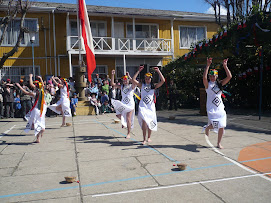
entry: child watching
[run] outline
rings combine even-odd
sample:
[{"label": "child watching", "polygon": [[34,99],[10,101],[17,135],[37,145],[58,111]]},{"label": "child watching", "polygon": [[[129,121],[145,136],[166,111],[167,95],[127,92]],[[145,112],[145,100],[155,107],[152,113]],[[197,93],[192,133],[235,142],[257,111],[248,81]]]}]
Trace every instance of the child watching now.
[{"label": "child watching", "polygon": [[104,101],[104,102],[101,107],[102,114],[108,113],[112,113],[114,110],[114,108],[110,106],[108,101]]},{"label": "child watching", "polygon": [[99,104],[98,101],[96,97],[96,94],[95,93],[91,93],[90,104],[90,105],[95,107],[96,116],[97,115],[99,115],[99,109],[101,106],[100,102]]},{"label": "child watching", "polygon": [[74,93],[72,98],[71,99],[71,111],[73,116],[76,116],[76,109],[78,102],[77,94],[75,93]]},{"label": "child watching", "polygon": [[21,105],[20,100],[20,96],[18,93],[14,99],[15,109],[15,117],[19,118],[20,116]]}]

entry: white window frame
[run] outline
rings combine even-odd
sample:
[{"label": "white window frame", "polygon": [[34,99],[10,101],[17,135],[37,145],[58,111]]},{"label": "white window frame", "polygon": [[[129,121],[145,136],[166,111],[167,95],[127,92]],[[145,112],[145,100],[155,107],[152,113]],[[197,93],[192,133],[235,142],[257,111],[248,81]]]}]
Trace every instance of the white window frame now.
[{"label": "white window frame", "polygon": [[[25,18],[24,20],[24,24],[26,20],[36,20],[37,28],[37,34],[35,36],[35,40],[33,44],[35,46],[39,46],[39,29],[38,18]],[[12,47],[16,44],[17,40],[18,39],[15,39],[15,43],[13,44],[6,44],[2,43],[5,41],[2,42],[1,46],[4,47]],[[32,46],[30,42],[30,41],[25,44],[22,44],[21,42],[20,46],[23,47],[28,47]],[[28,33],[24,33],[24,39],[30,39],[30,36],[27,37],[25,36],[30,34]],[[16,18],[13,20],[19,20],[20,22],[20,18]],[[0,33],[2,33],[1,30]]]},{"label": "white window frame", "polygon": [[[30,73],[34,74],[33,73],[33,66],[4,66],[0,71],[0,79],[1,81],[4,77],[7,78],[18,77],[22,78],[22,76],[24,76],[24,78],[26,78],[30,75],[26,74],[28,75],[21,75],[22,74],[14,75],[9,75],[11,74],[3,76],[2,74],[3,70],[9,68],[9,69],[16,68],[28,68],[32,71]],[[35,65],[35,75],[40,75],[40,67],[39,65]],[[13,81],[15,82],[19,82],[19,80],[17,81]]]},{"label": "white window frame", "polygon": [[[103,36],[103,37],[107,37],[107,25],[107,21],[97,21],[93,20],[95,21],[90,20],[90,23],[103,23],[105,26],[105,32],[106,36]],[[76,22],[77,24],[77,20],[73,19],[70,19],[70,25],[69,34],[70,36],[74,36],[75,35],[71,35],[71,22]],[[94,36],[92,32],[93,37],[101,37],[101,36]]]},{"label": "white window frame", "polygon": [[189,49],[192,47],[181,47],[181,32],[180,28],[182,27],[183,28],[204,28],[205,30],[205,38],[203,39],[206,39],[207,35],[207,26],[203,25],[204,26],[192,26],[186,25],[188,26],[184,25],[180,25],[178,26],[179,32],[179,49]]},{"label": "white window frame", "polygon": [[[135,23],[135,27],[137,25],[147,25],[152,26],[153,25],[157,26],[157,38],[153,38],[155,39],[159,39],[159,24],[153,23]],[[126,23],[126,38],[128,38],[127,34],[128,36],[128,25],[132,25],[133,27],[133,23]],[[151,31],[149,28],[149,34],[151,37]],[[147,38],[150,39],[152,38]]]},{"label": "white window frame", "polygon": [[[94,77],[96,73],[97,74],[101,75],[99,74],[108,75],[108,66],[106,65],[96,65],[96,68],[93,72],[92,74],[92,78],[94,74]],[[97,68],[99,68],[100,67],[104,67],[105,69],[105,73],[99,72],[98,73],[94,71],[98,69]]]}]

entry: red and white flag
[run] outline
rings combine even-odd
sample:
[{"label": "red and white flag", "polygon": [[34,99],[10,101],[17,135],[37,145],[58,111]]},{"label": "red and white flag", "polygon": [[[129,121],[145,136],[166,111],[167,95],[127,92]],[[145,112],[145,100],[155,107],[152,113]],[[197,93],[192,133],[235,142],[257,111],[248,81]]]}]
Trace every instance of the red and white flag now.
[{"label": "red and white flag", "polygon": [[86,54],[87,69],[88,79],[90,83],[91,81],[91,75],[95,69],[96,68],[96,64],[94,52],[93,40],[91,31],[90,24],[86,7],[85,0],[78,0],[78,8],[79,20],[80,18],[82,32],[81,33],[83,38]]}]

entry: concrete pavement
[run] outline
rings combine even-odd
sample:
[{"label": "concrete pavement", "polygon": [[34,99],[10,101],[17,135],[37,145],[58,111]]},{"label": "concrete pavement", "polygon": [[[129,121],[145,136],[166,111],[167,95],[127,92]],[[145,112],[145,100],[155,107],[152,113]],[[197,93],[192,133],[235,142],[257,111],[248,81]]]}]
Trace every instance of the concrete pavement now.
[{"label": "concrete pavement", "polygon": [[[201,133],[202,127],[207,121],[207,117],[199,115],[198,110],[180,110],[178,111],[158,111],[158,132],[153,132],[152,142],[145,146],[141,145],[142,133],[136,118],[131,139],[125,139],[126,129],[122,129],[120,124],[114,124],[115,114],[110,114],[95,116],[79,116],[67,119],[73,125],[69,127],[60,127],[62,117],[46,118],[46,130],[40,144],[33,143],[34,137],[32,132],[26,134],[23,130],[26,123],[19,119],[0,119],[0,202],[140,202],[176,202],[270,202],[271,194],[269,189],[271,185],[271,178],[263,174],[271,172],[271,116],[263,116],[260,122],[257,116],[248,114],[228,114],[228,126],[222,141],[223,150],[217,150],[210,145],[216,145],[217,135],[211,132],[209,140]],[[76,182],[69,184],[64,181],[64,176],[75,176],[79,183]],[[175,167],[176,163],[185,163],[189,165],[185,171],[180,171]],[[175,120],[167,119],[172,115],[176,116]]]}]

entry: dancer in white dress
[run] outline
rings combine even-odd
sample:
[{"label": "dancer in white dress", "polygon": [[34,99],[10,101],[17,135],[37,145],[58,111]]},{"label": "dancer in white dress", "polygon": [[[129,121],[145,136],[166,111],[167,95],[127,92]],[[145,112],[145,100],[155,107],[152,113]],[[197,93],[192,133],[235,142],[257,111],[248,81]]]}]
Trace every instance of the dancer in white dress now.
[{"label": "dancer in white dress", "polygon": [[36,141],[34,142],[39,143],[40,143],[40,137],[41,139],[45,130],[45,116],[47,108],[46,103],[44,97],[44,88],[42,79],[39,75],[38,77],[40,81],[34,81],[34,85],[32,81],[32,75],[30,81],[30,86],[35,88],[33,92],[29,92],[22,88],[19,83],[16,83],[16,84],[24,94],[30,95],[34,100],[35,101],[33,106],[31,110],[29,111],[28,115],[30,115],[28,118],[28,122],[25,129],[25,132],[29,132],[32,129],[36,130],[35,131]]},{"label": "dancer in white dress", "polygon": [[221,149],[224,147],[221,144],[222,137],[224,133],[224,129],[226,126],[226,120],[227,118],[223,102],[221,98],[222,90],[222,86],[226,85],[230,80],[232,77],[231,73],[227,66],[228,59],[224,59],[223,64],[223,66],[227,76],[226,78],[220,81],[217,81],[218,75],[218,71],[214,69],[211,69],[209,73],[209,79],[210,81],[208,82],[207,76],[209,69],[210,66],[212,62],[212,58],[207,58],[207,65],[203,75],[203,83],[205,87],[207,95],[207,102],[206,106],[208,117],[208,124],[206,128],[205,129],[205,133],[208,137],[210,129],[214,129],[214,131],[219,134],[218,135],[217,147]]},{"label": "dancer in white dress", "polygon": [[59,79],[58,77],[54,77],[53,75],[52,80],[60,89],[60,99],[56,102],[58,103],[53,104],[48,107],[49,108],[55,112],[59,114],[62,114],[62,123],[61,127],[65,126],[66,125],[65,120],[66,117],[70,117],[72,116],[70,107],[69,90],[68,85],[65,79],[63,78]]},{"label": "dancer in white dress", "polygon": [[122,99],[121,101],[113,99],[111,99],[111,102],[116,112],[116,116],[120,119],[123,127],[127,127],[127,134],[126,139],[130,138],[130,134],[131,130],[134,126],[135,104],[133,96],[134,94],[135,85],[133,84],[129,84],[129,81],[131,78],[128,72],[122,78],[123,85],[117,85],[114,81],[115,70],[112,70],[111,81],[111,86],[115,86],[117,88],[121,89]]},{"label": "dancer in white dress", "polygon": [[[144,66],[140,66],[138,71],[137,71],[133,77],[132,82],[134,84],[141,88],[141,99],[139,104],[138,115],[138,120],[143,132],[143,146],[144,144],[145,146],[146,142],[151,142],[151,138],[150,140],[152,130],[157,132],[157,119],[156,114],[155,103],[154,99],[155,95],[154,93],[156,89],[162,86],[165,81],[165,79],[158,67],[154,67],[154,69],[158,74],[160,78],[160,81],[155,86],[152,82],[152,74],[150,73],[146,73],[145,75],[144,82],[142,83],[138,82],[136,79],[138,75],[144,68]],[[146,140],[146,133],[148,129],[148,140]]]}]

